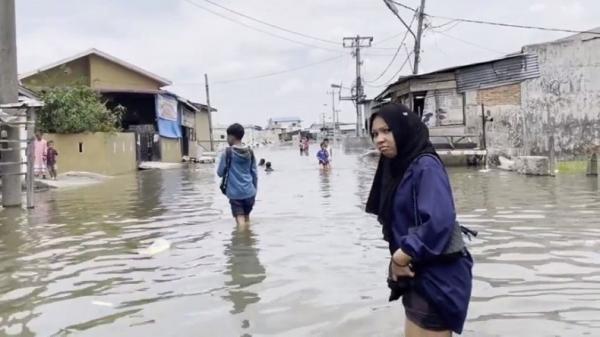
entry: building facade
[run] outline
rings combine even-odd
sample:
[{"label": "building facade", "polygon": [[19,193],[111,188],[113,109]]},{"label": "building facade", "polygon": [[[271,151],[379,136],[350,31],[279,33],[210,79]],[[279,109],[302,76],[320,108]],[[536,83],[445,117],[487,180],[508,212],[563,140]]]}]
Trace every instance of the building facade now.
[{"label": "building facade", "polygon": [[479,63],[448,68],[426,74],[403,77],[389,87],[375,99],[380,102],[393,101],[405,104],[421,115],[428,126],[433,140],[457,139],[474,141],[480,149],[485,146],[491,155],[543,155],[555,159],[570,159],[585,156],[587,149],[600,143],[600,70],[600,36],[596,34],[578,34],[565,39],[523,47],[520,52],[502,58]]},{"label": "building facade", "polygon": [[20,76],[23,85],[28,88],[37,91],[52,87],[81,85],[88,86],[102,94],[109,108],[121,106],[127,109],[120,124],[123,131],[135,133],[136,155],[137,161],[153,161],[180,162],[183,156],[195,156],[198,147],[209,149],[210,139],[208,109],[197,106],[189,100],[163,89],[163,87],[173,84],[168,80],[96,49],[91,49],[84,52],[41,68],[35,71]]}]

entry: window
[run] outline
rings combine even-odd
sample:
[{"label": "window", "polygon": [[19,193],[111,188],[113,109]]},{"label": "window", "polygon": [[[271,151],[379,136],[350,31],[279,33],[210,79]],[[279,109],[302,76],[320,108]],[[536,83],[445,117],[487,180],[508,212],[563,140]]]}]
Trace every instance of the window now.
[{"label": "window", "polygon": [[83,153],[83,143],[81,142],[79,142],[79,153]]}]

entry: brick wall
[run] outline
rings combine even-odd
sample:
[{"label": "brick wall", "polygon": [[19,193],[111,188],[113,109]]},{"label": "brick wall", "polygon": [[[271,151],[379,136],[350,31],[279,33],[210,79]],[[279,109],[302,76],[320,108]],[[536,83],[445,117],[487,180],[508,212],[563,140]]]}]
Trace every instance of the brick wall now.
[{"label": "brick wall", "polygon": [[478,95],[477,99],[479,104],[483,104],[487,106],[512,105],[521,105],[521,84],[513,84],[487,89],[482,89],[478,91]]}]

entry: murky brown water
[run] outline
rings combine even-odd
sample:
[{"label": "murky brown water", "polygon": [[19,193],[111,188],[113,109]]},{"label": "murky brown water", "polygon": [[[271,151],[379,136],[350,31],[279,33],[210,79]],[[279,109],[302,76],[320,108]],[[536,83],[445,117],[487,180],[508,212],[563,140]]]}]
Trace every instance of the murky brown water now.
[{"label": "murky brown water", "polygon": [[[387,251],[376,222],[362,211],[373,173],[374,161],[334,152],[334,168],[330,174],[320,173],[313,157],[299,159],[294,148],[257,152],[272,161],[276,171],[269,175],[260,173],[260,189],[251,232],[235,231],[226,200],[219,192],[211,165],[191,170],[158,171],[117,178],[105,184],[77,190],[48,192],[38,195],[38,207],[29,213],[12,210],[0,210],[0,335],[30,336],[402,336],[403,312],[400,303],[387,304],[385,282]],[[529,178],[501,172],[481,173],[477,170],[457,169],[450,171],[461,220],[481,233],[470,245],[476,261],[474,295],[464,336],[600,336],[600,195],[597,179],[575,176],[552,178]],[[148,247],[158,237],[172,242],[171,250],[152,256],[140,255],[137,250]]]}]

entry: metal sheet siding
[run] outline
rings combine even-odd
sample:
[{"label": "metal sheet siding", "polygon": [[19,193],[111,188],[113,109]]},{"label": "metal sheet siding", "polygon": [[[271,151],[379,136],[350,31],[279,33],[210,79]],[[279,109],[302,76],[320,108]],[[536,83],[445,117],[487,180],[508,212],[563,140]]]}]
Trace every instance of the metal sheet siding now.
[{"label": "metal sheet siding", "polygon": [[463,92],[469,90],[507,85],[521,82],[528,79],[539,77],[540,73],[537,55],[533,55],[527,54],[522,57],[512,58],[501,60],[494,62],[456,70],[457,92]]}]

